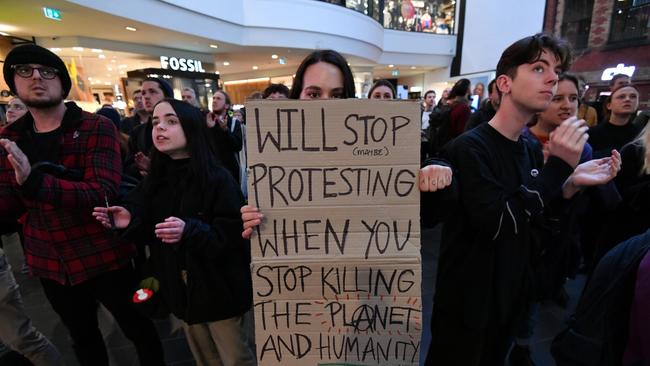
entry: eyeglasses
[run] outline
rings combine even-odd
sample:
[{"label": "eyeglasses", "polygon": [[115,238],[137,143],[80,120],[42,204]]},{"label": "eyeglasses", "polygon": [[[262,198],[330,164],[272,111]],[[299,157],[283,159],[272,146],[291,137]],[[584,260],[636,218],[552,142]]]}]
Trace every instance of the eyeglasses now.
[{"label": "eyeglasses", "polygon": [[55,78],[59,72],[56,68],[46,66],[36,67],[31,66],[26,64],[21,64],[17,65],[11,65],[17,75],[24,78],[28,78],[32,77],[34,70],[38,70],[39,74],[43,79],[50,80]]}]

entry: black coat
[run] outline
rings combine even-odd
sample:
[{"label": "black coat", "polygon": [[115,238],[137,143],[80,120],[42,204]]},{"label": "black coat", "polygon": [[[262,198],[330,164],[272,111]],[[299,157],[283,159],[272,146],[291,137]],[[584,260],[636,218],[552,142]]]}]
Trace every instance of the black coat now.
[{"label": "black coat", "polygon": [[222,164],[232,175],[239,184],[240,177],[240,166],[238,160],[238,152],[241,151],[243,144],[243,137],[241,123],[229,116],[227,126],[228,126],[227,130],[223,130],[217,125],[211,129],[214,139],[217,155]]},{"label": "black coat", "polygon": [[[190,174],[188,160],[172,162],[166,166],[167,171],[160,183],[150,185],[146,180],[127,197],[127,206],[133,217],[127,233],[139,241],[150,245],[151,255],[148,262],[150,271],[160,282],[160,293],[170,311],[189,324],[194,324],[221,320],[244,314],[252,306],[252,285],[250,269],[250,243],[241,237],[242,223],[239,210],[243,203],[243,197],[238,185],[225,169],[216,166],[216,177],[210,181],[209,190],[201,190]],[[170,216],[178,217],[186,223],[181,241],[175,244],[164,244],[154,236],[154,226]]]}]

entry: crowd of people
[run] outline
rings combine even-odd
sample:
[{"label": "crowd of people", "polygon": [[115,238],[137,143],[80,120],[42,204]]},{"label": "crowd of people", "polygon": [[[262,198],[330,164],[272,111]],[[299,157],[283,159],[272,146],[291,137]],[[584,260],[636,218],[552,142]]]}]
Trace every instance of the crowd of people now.
[{"label": "crowd of people", "polygon": [[[134,96],[134,114],[124,119],[106,107],[93,114],[83,111],[73,102],[63,102],[73,83],[61,58],[38,45],[21,45],[8,53],[3,68],[4,78],[15,96],[7,113],[9,124],[0,131],[0,213],[4,233],[19,231],[29,274],[39,278],[47,299],[69,332],[80,365],[108,365],[108,356],[97,318],[98,302],[106,308],[135,347],[141,365],[164,365],[164,351],[151,318],[172,313],[181,323],[197,365],[256,365],[251,309],[250,236],[264,221],[264,213],[246,202],[245,109],[232,112],[230,96],[222,89],[214,93],[211,112],[199,109],[193,89],[182,89],[182,100],[174,100],[172,87],[162,78],[146,78]],[[422,99],[420,188],[423,226],[443,225],[429,348],[425,365],[504,365],[531,365],[529,342],[541,300],[566,301],[565,280],[581,270],[602,281],[599,262],[612,257],[612,248],[627,240],[648,246],[650,175],[650,127],[637,116],[639,93],[628,78],[617,77],[605,105],[604,119],[590,127],[578,114],[590,112],[581,102],[581,81],[569,72],[572,54],[564,41],[541,33],[514,42],[502,53],[486,99],[472,112],[470,94],[484,95],[484,87],[462,78],[436,102],[436,91],[427,91]],[[345,58],[334,50],[315,50],[298,67],[291,89],[279,84],[272,84],[258,96],[266,99],[342,99],[355,97],[354,78]],[[36,365],[61,365],[61,355],[49,341],[34,329],[22,306],[13,275],[0,248],[0,340]],[[644,304],[650,304],[650,254],[637,255],[630,289],[625,326],[609,336],[616,337],[619,346],[607,348],[617,364],[630,366],[650,363],[650,326]],[[368,99],[392,100],[396,97],[394,85],[381,79],[370,88]]]}]

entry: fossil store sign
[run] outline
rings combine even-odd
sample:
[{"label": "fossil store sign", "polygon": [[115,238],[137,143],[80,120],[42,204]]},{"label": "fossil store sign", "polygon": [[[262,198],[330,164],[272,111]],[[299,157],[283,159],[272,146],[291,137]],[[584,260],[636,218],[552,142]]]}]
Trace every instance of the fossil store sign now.
[{"label": "fossil store sign", "polygon": [[198,72],[205,72],[205,70],[203,69],[201,61],[189,59],[172,57],[166,56],[160,56],[161,68],[175,70],[179,71]]}]

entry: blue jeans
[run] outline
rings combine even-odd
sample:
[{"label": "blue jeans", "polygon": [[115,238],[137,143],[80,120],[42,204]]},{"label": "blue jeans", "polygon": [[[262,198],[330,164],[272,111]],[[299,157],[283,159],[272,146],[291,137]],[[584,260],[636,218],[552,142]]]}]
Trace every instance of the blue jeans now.
[{"label": "blue jeans", "polygon": [[25,313],[21,296],[10,266],[1,248],[0,249],[0,339],[9,347],[20,353],[31,361],[35,366],[41,366],[62,365],[61,356],[59,352],[52,343],[33,327],[29,318]]}]

